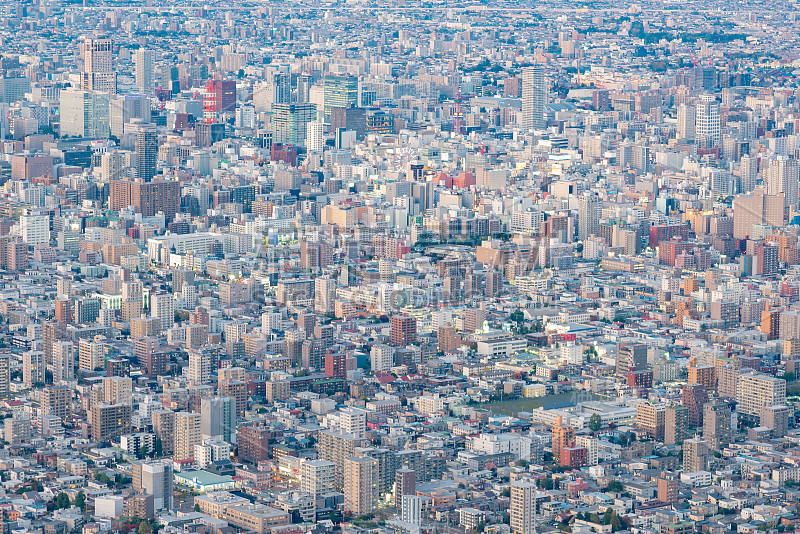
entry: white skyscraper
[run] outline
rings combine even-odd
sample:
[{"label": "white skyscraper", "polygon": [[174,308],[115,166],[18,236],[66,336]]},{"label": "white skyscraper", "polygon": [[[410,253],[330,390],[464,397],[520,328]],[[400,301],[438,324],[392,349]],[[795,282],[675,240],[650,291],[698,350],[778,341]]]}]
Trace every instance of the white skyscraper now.
[{"label": "white skyscraper", "polygon": [[689,141],[693,141],[695,137],[696,108],[688,104],[679,104],[677,111],[677,138]]},{"label": "white skyscraper", "polygon": [[720,145],[720,107],[719,103],[713,95],[701,95],[696,107],[696,123],[695,132],[698,143],[704,146]]},{"label": "white skyscraper", "polygon": [[578,226],[579,240],[586,240],[590,235],[597,234],[599,227],[600,215],[602,204],[600,197],[596,193],[587,191],[582,194],[579,198],[579,207]]},{"label": "white skyscraper", "polygon": [[84,63],[84,70],[82,74],[82,89],[88,91],[97,91],[112,94],[116,94],[116,75],[113,70],[113,52],[111,39],[107,38],[100,38],[98,39],[86,39],[83,44],[82,48]]},{"label": "white skyscraper", "polygon": [[53,344],[53,380],[55,384],[65,381],[73,380],[75,377],[74,371],[75,365],[75,347],[73,343],[69,341],[61,341]]},{"label": "white skyscraper", "polygon": [[151,308],[151,316],[160,318],[162,330],[165,330],[173,326],[175,319],[174,299],[172,293],[159,293],[152,296],[152,300],[150,304]]},{"label": "white skyscraper", "polygon": [[791,159],[785,156],[779,156],[771,160],[767,172],[767,181],[768,193],[771,195],[776,195],[784,192],[787,205],[794,206],[798,206],[798,182],[800,179],[800,174],[797,160]]},{"label": "white skyscraper", "polygon": [[333,279],[326,277],[323,277],[315,279],[315,297],[314,308],[317,313],[326,314],[334,312],[335,288],[336,285]]},{"label": "white skyscraper", "polygon": [[740,192],[747,193],[751,191],[755,188],[758,174],[757,158],[746,155],[741,157],[740,164]]},{"label": "white skyscraper", "polygon": [[523,70],[521,83],[522,89],[522,128],[526,130],[531,129],[543,129],[545,126],[544,115],[544,107],[547,102],[549,90],[548,83],[543,66],[535,66],[527,67]]},{"label": "white skyscraper", "polygon": [[324,124],[319,121],[311,121],[306,126],[306,147],[309,152],[322,152],[324,148],[324,138],[323,134],[324,130]]},{"label": "white skyscraper", "polygon": [[155,87],[155,51],[141,48],[136,51],[134,60],[135,64],[135,73],[136,85],[141,93],[147,95],[153,95]]}]

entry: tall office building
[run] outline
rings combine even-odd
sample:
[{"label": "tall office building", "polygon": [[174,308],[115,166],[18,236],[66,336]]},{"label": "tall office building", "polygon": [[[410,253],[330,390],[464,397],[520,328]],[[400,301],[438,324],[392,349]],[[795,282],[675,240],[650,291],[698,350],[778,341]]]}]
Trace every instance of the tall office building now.
[{"label": "tall office building", "polygon": [[170,222],[180,208],[180,183],[173,180],[161,180],[146,182],[116,180],[111,182],[111,192],[109,202],[112,210],[117,211],[130,207],[134,209],[134,213],[140,213],[145,217],[151,217],[162,211]]},{"label": "tall office building", "polygon": [[767,194],[776,196],[783,193],[787,206],[797,207],[800,200],[798,196],[798,184],[800,180],[800,168],[796,159],[790,159],[786,156],[778,156],[769,161],[769,166],[766,173]]},{"label": "tall office building", "polygon": [[374,458],[366,456],[349,458],[344,460],[344,509],[351,512],[356,516],[372,513],[377,509],[379,500],[378,481],[378,461]]},{"label": "tall office building", "polygon": [[341,76],[329,75],[324,77],[324,119],[325,123],[330,124],[332,108],[348,108],[358,105],[358,78],[350,76]]},{"label": "tall office building", "polygon": [[157,510],[172,510],[173,506],[173,475],[172,462],[167,460],[162,461],[144,462],[134,462],[132,465],[133,469],[132,484],[133,490],[139,493],[153,495],[154,507]]},{"label": "tall office building", "polygon": [[150,182],[156,174],[158,153],[158,142],[156,130],[150,127],[140,127],[137,133],[135,142],[136,162],[136,175],[139,180],[146,182]]},{"label": "tall office building", "polygon": [[143,48],[139,48],[136,52],[134,57],[136,86],[140,92],[146,95],[153,95],[155,88],[155,51]]},{"label": "tall office building", "polygon": [[522,75],[522,129],[526,130],[533,129],[543,129],[545,126],[544,113],[544,106],[547,104],[549,91],[548,81],[543,66],[536,65],[524,68]]},{"label": "tall office building", "polygon": [[696,119],[695,134],[698,145],[710,147],[711,146],[720,146],[720,107],[719,103],[713,95],[704,94],[700,96],[698,103],[696,105]]},{"label": "tall office building", "polygon": [[60,131],[62,137],[67,136],[86,138],[108,138],[110,126],[109,111],[109,95],[103,92],[79,90],[68,90],[62,89],[59,96]]},{"label": "tall office building", "polygon": [[[272,71],[267,77],[267,81],[273,86],[274,103],[290,103],[292,100],[291,72]],[[283,67],[284,71],[287,67]]]},{"label": "tall office building", "polygon": [[273,135],[273,143],[277,143],[299,145],[305,145],[307,138],[307,125],[316,119],[317,113],[315,104],[305,103],[275,103],[272,107],[272,113],[271,123]]},{"label": "tall office building", "polygon": [[536,495],[537,491],[536,484],[532,482],[522,481],[514,481],[510,487],[511,491],[509,513],[510,511],[510,525],[511,529],[514,534],[536,534],[536,522],[537,508]]},{"label": "tall office building", "polygon": [[180,412],[175,414],[175,450],[173,456],[176,460],[194,459],[194,446],[202,442],[202,417],[200,413]]},{"label": "tall office building", "polygon": [[733,239],[745,239],[752,234],[753,225],[765,223],[772,226],[780,226],[784,224],[787,201],[784,194],[769,195],[763,188],[759,187],[753,190],[751,194],[735,196],[733,201],[734,221]]},{"label": "tall office building", "polygon": [[116,75],[113,70],[113,52],[111,39],[107,38],[97,38],[95,39],[86,39],[83,43],[82,48],[84,63],[84,69],[82,75],[82,89],[85,91],[97,91],[112,94],[116,93]]},{"label": "tall office building", "polygon": [[617,348],[616,363],[616,371],[618,376],[627,377],[628,372],[642,370],[646,368],[647,364],[647,345],[640,343],[632,343],[627,342],[623,343],[619,343]]},{"label": "tall office building", "polygon": [[677,109],[677,139],[682,140],[691,141],[695,141],[696,108],[689,104],[680,104]]},{"label": "tall office building", "polygon": [[589,236],[598,234],[602,202],[598,194],[594,192],[586,191],[579,197],[579,201],[578,210],[579,208],[578,222],[579,240],[586,240]]},{"label": "tall office building", "polygon": [[697,438],[689,439],[683,441],[683,471],[687,473],[706,470],[708,463],[709,450],[707,441]]},{"label": "tall office building", "polygon": [[747,155],[741,157],[739,166],[740,176],[740,191],[743,193],[749,193],[755,189],[758,176],[758,162],[757,158]]},{"label": "tall office building", "polygon": [[149,98],[145,95],[130,94],[120,95],[110,101],[109,108],[110,134],[120,139],[124,133],[125,125],[133,120],[138,119],[145,123],[149,123],[151,119],[151,107]]},{"label": "tall office building", "polygon": [[211,124],[215,124],[219,122],[220,114],[227,112],[234,112],[236,105],[236,82],[232,80],[223,80],[213,79],[208,81],[205,91],[203,103],[203,112],[204,122]]},{"label": "tall office building", "polygon": [[324,123],[316,120],[313,120],[306,124],[306,140],[305,145],[308,152],[323,152],[325,140],[324,139]]},{"label": "tall office building", "polygon": [[710,449],[719,449],[730,443],[732,439],[731,416],[731,410],[727,403],[719,402],[710,402],[703,406],[704,413],[703,418],[703,438],[708,442]]},{"label": "tall office building", "polygon": [[235,442],[237,417],[235,398],[218,396],[216,397],[201,398],[201,433],[203,439],[218,437],[230,443]]}]

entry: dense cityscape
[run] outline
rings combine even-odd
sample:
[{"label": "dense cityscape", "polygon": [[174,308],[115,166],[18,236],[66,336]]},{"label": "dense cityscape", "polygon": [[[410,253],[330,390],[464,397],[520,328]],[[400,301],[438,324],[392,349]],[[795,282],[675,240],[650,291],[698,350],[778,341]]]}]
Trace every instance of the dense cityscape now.
[{"label": "dense cityscape", "polygon": [[27,0],[0,6],[0,507],[3,534],[767,534],[800,532],[800,227],[800,4],[751,0],[699,2],[377,0],[194,2]]}]

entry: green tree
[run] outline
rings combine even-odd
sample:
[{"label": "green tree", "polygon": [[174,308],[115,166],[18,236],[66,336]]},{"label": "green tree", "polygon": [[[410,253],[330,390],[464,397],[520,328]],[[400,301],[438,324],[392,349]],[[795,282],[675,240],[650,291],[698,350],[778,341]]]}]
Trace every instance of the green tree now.
[{"label": "green tree", "polygon": [[552,490],[554,486],[554,482],[553,479],[548,477],[548,478],[539,479],[536,484],[542,489],[548,490]]},{"label": "green tree", "polygon": [[194,507],[194,511],[196,512],[200,512],[201,510],[199,504],[195,504]]},{"label": "green tree", "polygon": [[589,428],[593,431],[599,431],[602,427],[602,417],[598,414],[593,414],[589,420]]},{"label": "green tree", "polygon": [[62,492],[57,495],[55,502],[56,509],[65,509],[70,507],[71,505],[69,497],[66,493]]},{"label": "green tree", "polygon": [[[605,491],[609,491],[613,492],[618,493],[623,491],[623,487],[620,481],[616,480],[611,480],[613,481],[610,481]],[[609,523],[604,523],[607,524]]]},{"label": "green tree", "polygon": [[152,532],[152,528],[150,524],[150,523],[145,520],[142,520],[139,524],[137,529],[137,533],[140,534],[149,534]]},{"label": "green tree", "polygon": [[74,505],[80,509],[83,510],[85,509],[85,495],[83,491],[80,491],[76,496],[74,501]]}]

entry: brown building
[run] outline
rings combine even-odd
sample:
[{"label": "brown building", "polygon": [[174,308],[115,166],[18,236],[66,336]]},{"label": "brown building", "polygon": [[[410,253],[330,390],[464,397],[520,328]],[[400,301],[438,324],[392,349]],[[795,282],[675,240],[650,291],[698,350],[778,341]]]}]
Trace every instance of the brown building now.
[{"label": "brown building", "polygon": [[567,447],[574,443],[575,437],[575,429],[571,426],[563,424],[561,418],[558,416],[556,423],[552,428],[552,442],[551,447],[554,458],[561,458],[560,452],[563,447]]},{"label": "brown building", "polygon": [[218,387],[220,396],[235,398],[237,417],[241,421],[244,417],[247,405],[247,385],[245,382],[238,380],[228,380],[220,382]]},{"label": "brown building", "polygon": [[57,416],[63,421],[69,415],[70,409],[71,389],[66,386],[48,386],[43,389],[40,404],[41,408],[45,414]]},{"label": "brown building", "polygon": [[666,407],[663,405],[645,403],[638,406],[637,411],[637,426],[659,441],[663,441],[665,432]]},{"label": "brown building", "polygon": [[563,467],[568,467],[574,469],[579,469],[587,465],[588,459],[588,452],[586,448],[582,447],[569,446],[561,448],[560,453],[560,465]]},{"label": "brown building", "polygon": [[125,499],[124,506],[123,516],[128,517],[133,517],[143,519],[148,519],[153,518],[155,514],[154,505],[154,499],[153,495],[145,494],[134,494]]},{"label": "brown building", "polygon": [[407,315],[394,315],[391,319],[391,344],[397,346],[405,346],[416,341],[416,319]]},{"label": "brown building", "polygon": [[257,464],[262,461],[268,460],[270,447],[269,442],[275,435],[271,429],[264,427],[252,427],[240,426],[237,431],[238,453],[238,460],[242,462]]},{"label": "brown building", "polygon": [[30,180],[34,178],[49,177],[53,177],[53,157],[41,155],[35,156],[11,155],[11,178],[14,180]]},{"label": "brown building", "polygon": [[670,504],[675,504],[679,502],[680,496],[679,492],[680,484],[678,480],[674,476],[670,476],[664,473],[657,479],[657,499],[662,502]]},{"label": "brown building", "polygon": [[147,218],[156,215],[159,211],[163,212],[167,219],[171,220],[178,211],[180,206],[180,185],[178,181],[166,180],[148,182],[128,181],[111,181],[110,207],[114,212],[132,206],[136,213],[140,213]]},{"label": "brown building", "polygon": [[100,404],[92,407],[91,435],[91,439],[97,442],[108,441],[112,439],[131,432],[131,406],[127,404],[116,404],[112,405]]},{"label": "brown building", "polygon": [[448,324],[439,328],[438,333],[438,349],[443,352],[448,353],[456,352],[461,344],[461,338],[454,328],[451,324]]},{"label": "brown building", "polygon": [[780,320],[780,310],[772,309],[767,305],[765,310],[761,313],[761,321],[760,330],[767,335],[769,340],[778,339]]},{"label": "brown building", "polygon": [[733,202],[734,220],[733,239],[746,239],[752,232],[753,225],[765,223],[769,225],[779,227],[783,226],[785,217],[785,201],[784,194],[770,195],[760,188],[747,195],[737,195]]},{"label": "brown building", "polygon": [[716,385],[715,380],[714,366],[709,365],[705,366],[696,364],[696,361],[692,360],[688,368],[688,382],[691,384],[699,384],[708,390],[714,390]]},{"label": "brown building", "polygon": [[67,299],[57,299],[55,303],[54,317],[57,322],[70,323],[72,322],[72,310],[71,301]]},{"label": "brown building", "polygon": [[689,427],[697,427],[702,426],[703,420],[703,406],[708,400],[707,390],[699,384],[685,384],[682,389],[682,404],[688,411],[688,421]]}]

